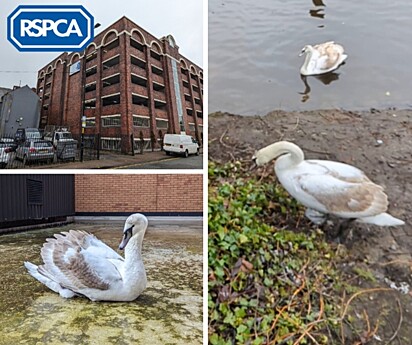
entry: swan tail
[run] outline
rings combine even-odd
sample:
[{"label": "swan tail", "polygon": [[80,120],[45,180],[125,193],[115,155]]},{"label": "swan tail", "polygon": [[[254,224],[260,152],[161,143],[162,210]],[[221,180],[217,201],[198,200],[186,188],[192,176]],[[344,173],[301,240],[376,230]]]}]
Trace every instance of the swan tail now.
[{"label": "swan tail", "polygon": [[24,262],[24,265],[28,271],[31,276],[32,276],[40,282],[47,286],[48,288],[66,298],[70,298],[75,296],[75,293],[68,289],[64,288],[59,284],[52,280],[47,271],[41,266],[40,267],[32,263],[28,262]]},{"label": "swan tail", "polygon": [[387,213],[382,213],[375,216],[359,218],[357,220],[358,222],[374,224],[380,226],[394,226],[405,225],[404,221],[394,217]]}]

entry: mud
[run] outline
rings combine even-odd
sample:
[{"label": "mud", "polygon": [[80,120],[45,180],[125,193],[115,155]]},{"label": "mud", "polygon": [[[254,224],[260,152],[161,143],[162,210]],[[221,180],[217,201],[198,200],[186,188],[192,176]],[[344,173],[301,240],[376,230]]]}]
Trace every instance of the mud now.
[{"label": "mud", "polygon": [[49,290],[26,273],[22,262],[26,260],[40,264],[40,249],[44,241],[54,233],[71,229],[85,230],[91,232],[113,248],[117,248],[121,238],[122,225],[102,225],[72,224],[68,226],[0,236],[0,273],[1,277],[0,306],[1,311],[0,318],[1,327],[0,336],[0,344],[125,344],[202,344],[202,239],[201,226],[183,227],[175,226],[170,230],[166,225],[147,230],[143,244],[143,257],[148,277],[148,287],[138,299],[129,303],[92,302],[84,298],[64,299]]},{"label": "mud", "polygon": [[[209,115],[209,160],[218,162],[239,161],[246,165],[251,164],[251,157],[256,150],[274,142],[282,140],[293,141],[302,148],[307,159],[324,159],[340,161],[356,166],[361,169],[375,182],[383,186],[389,198],[389,212],[396,217],[404,220],[406,224],[401,227],[391,228],[368,225],[353,225],[352,236],[344,242],[348,249],[348,265],[360,265],[373,276],[375,286],[388,287],[393,283],[392,287],[405,286],[404,294],[399,293],[391,294],[392,298],[379,295],[361,301],[375,319],[381,319],[383,325],[381,330],[386,338],[395,333],[400,318],[401,327],[394,339],[394,343],[411,345],[412,341],[412,186],[412,111],[393,109],[384,110],[373,109],[363,112],[354,112],[334,109],[302,112],[275,111],[263,116],[246,117],[223,113],[216,113]],[[261,174],[273,174],[273,164],[269,164],[257,173]],[[372,286],[366,279],[355,279],[355,283],[362,287]],[[392,327],[380,317],[384,310],[387,320],[392,320]],[[397,301],[401,301],[402,311],[402,318],[400,314]],[[386,305],[376,304],[377,300],[385,301]]]}]

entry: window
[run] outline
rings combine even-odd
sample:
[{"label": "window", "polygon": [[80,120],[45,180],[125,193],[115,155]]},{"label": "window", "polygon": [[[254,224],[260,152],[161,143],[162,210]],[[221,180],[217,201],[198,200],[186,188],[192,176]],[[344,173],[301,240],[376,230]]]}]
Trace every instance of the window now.
[{"label": "window", "polygon": [[118,74],[105,78],[102,80],[103,88],[114,84],[118,84],[120,81],[120,74]]},{"label": "window", "polygon": [[89,117],[91,118],[86,118],[86,128],[95,127],[96,124],[95,117]]},{"label": "window", "polygon": [[141,85],[142,86],[147,87],[147,79],[143,77],[133,74],[131,76],[131,80],[133,84]]},{"label": "window", "polygon": [[119,46],[119,39],[116,39],[112,41],[105,45],[104,48],[105,51],[110,51],[108,50],[114,49],[114,48]]},{"label": "window", "polygon": [[156,60],[159,61],[161,61],[161,57],[160,54],[159,54],[156,52],[152,50],[150,52],[151,57]]},{"label": "window", "polygon": [[152,72],[153,73],[157,75],[163,75],[163,70],[160,68],[156,66],[153,65],[151,66]]},{"label": "window", "polygon": [[131,58],[131,62],[132,64],[144,69],[146,69],[146,62],[143,60],[139,58],[132,55]]},{"label": "window", "polygon": [[112,95],[102,97],[103,102],[103,106],[115,105],[120,103],[120,93]]},{"label": "window", "polygon": [[86,77],[88,77],[97,73],[97,66],[94,66],[86,70]]},{"label": "window", "polygon": [[149,121],[149,117],[143,116],[133,115],[133,126],[137,127],[141,127],[148,128],[150,125]]},{"label": "window", "polygon": [[148,99],[147,97],[136,94],[132,94],[132,100],[133,104],[143,106],[148,107]]},{"label": "window", "polygon": [[96,99],[88,99],[90,100],[85,100],[84,103],[84,109],[92,109],[96,108]]},{"label": "window", "polygon": [[43,182],[41,181],[31,179],[27,179],[26,181],[27,191],[27,197],[28,205],[39,205],[43,204]]},{"label": "window", "polygon": [[158,109],[166,109],[166,102],[159,100],[155,99],[154,102],[155,108]]},{"label": "window", "polygon": [[102,116],[101,118],[103,127],[120,127],[121,125],[121,115],[109,115],[107,116]]},{"label": "window", "polygon": [[97,56],[97,51],[95,51],[86,56],[86,62],[88,62],[96,58]]},{"label": "window", "polygon": [[199,105],[201,104],[201,102],[199,98],[195,98],[195,103]]},{"label": "window", "polygon": [[156,91],[164,91],[165,87],[164,85],[156,82],[153,82],[153,89]]},{"label": "window", "polygon": [[118,55],[114,57],[103,62],[103,70],[109,69],[111,67],[119,64],[120,60],[120,56]]},{"label": "window", "polygon": [[156,119],[156,127],[159,129],[167,129],[168,127],[168,120],[160,119]]},{"label": "window", "polygon": [[193,116],[193,109],[189,108],[187,108],[186,111],[187,115],[192,116]]},{"label": "window", "polygon": [[96,90],[96,84],[94,81],[94,83],[86,85],[85,88],[85,92],[88,92]]},{"label": "window", "polygon": [[136,40],[132,38],[130,38],[130,45],[138,50],[142,52],[144,51],[144,48],[142,44]]},{"label": "window", "polygon": [[119,138],[102,137],[101,140],[101,149],[104,150],[109,150],[120,151],[121,149],[121,139]]}]

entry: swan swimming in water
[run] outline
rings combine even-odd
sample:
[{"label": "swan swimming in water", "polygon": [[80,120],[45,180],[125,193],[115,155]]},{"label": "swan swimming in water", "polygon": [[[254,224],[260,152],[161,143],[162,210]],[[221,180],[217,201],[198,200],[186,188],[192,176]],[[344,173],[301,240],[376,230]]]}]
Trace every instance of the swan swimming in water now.
[{"label": "swan swimming in water", "polygon": [[142,243],[148,223],[147,219],[144,215],[137,213],[129,216],[124,224],[123,239],[118,249],[125,249],[125,255],[124,259],[111,248],[91,234],[81,231],[70,230],[61,234],[55,234],[53,238],[47,239],[41,250],[41,254],[44,264],[37,266],[29,262],[24,263],[30,274],[39,281],[65,298],[71,298],[75,296],[84,296],[93,301],[131,301],[137,298],[146,287],[147,281],[145,270],[141,255]]},{"label": "swan swimming in water", "polygon": [[347,56],[344,52],[344,48],[340,45],[332,41],[316,45],[315,46],[307,45],[303,48],[299,56],[306,55],[304,63],[300,69],[300,73],[307,76],[310,75],[317,75],[325,73],[332,71],[336,69],[343,63]]},{"label": "swan swimming in water", "polygon": [[257,167],[277,158],[274,169],[280,183],[292,196],[307,208],[305,215],[316,224],[322,224],[326,219],[327,214],[335,215],[340,218],[355,219],[360,222],[374,224],[381,226],[391,226],[404,225],[403,221],[392,216],[386,212],[388,205],[387,197],[382,187],[374,183],[359,169],[347,164],[325,160],[304,160],[304,153],[297,145],[286,141],[282,141],[270,145],[256,152],[252,158]]}]

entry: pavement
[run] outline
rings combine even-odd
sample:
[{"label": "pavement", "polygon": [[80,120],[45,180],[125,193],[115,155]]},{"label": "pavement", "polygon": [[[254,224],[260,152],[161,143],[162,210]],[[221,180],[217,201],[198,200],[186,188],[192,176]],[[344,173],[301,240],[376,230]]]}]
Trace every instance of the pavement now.
[{"label": "pavement", "polygon": [[137,154],[134,156],[112,152],[100,151],[100,160],[85,160],[82,162],[78,161],[72,162],[59,162],[52,164],[45,164],[34,168],[45,169],[101,169],[122,168],[126,168],[131,165],[135,168],[139,166],[143,167],[147,163],[157,162],[176,159],[177,156],[168,156],[162,151],[145,152],[142,154]]}]

